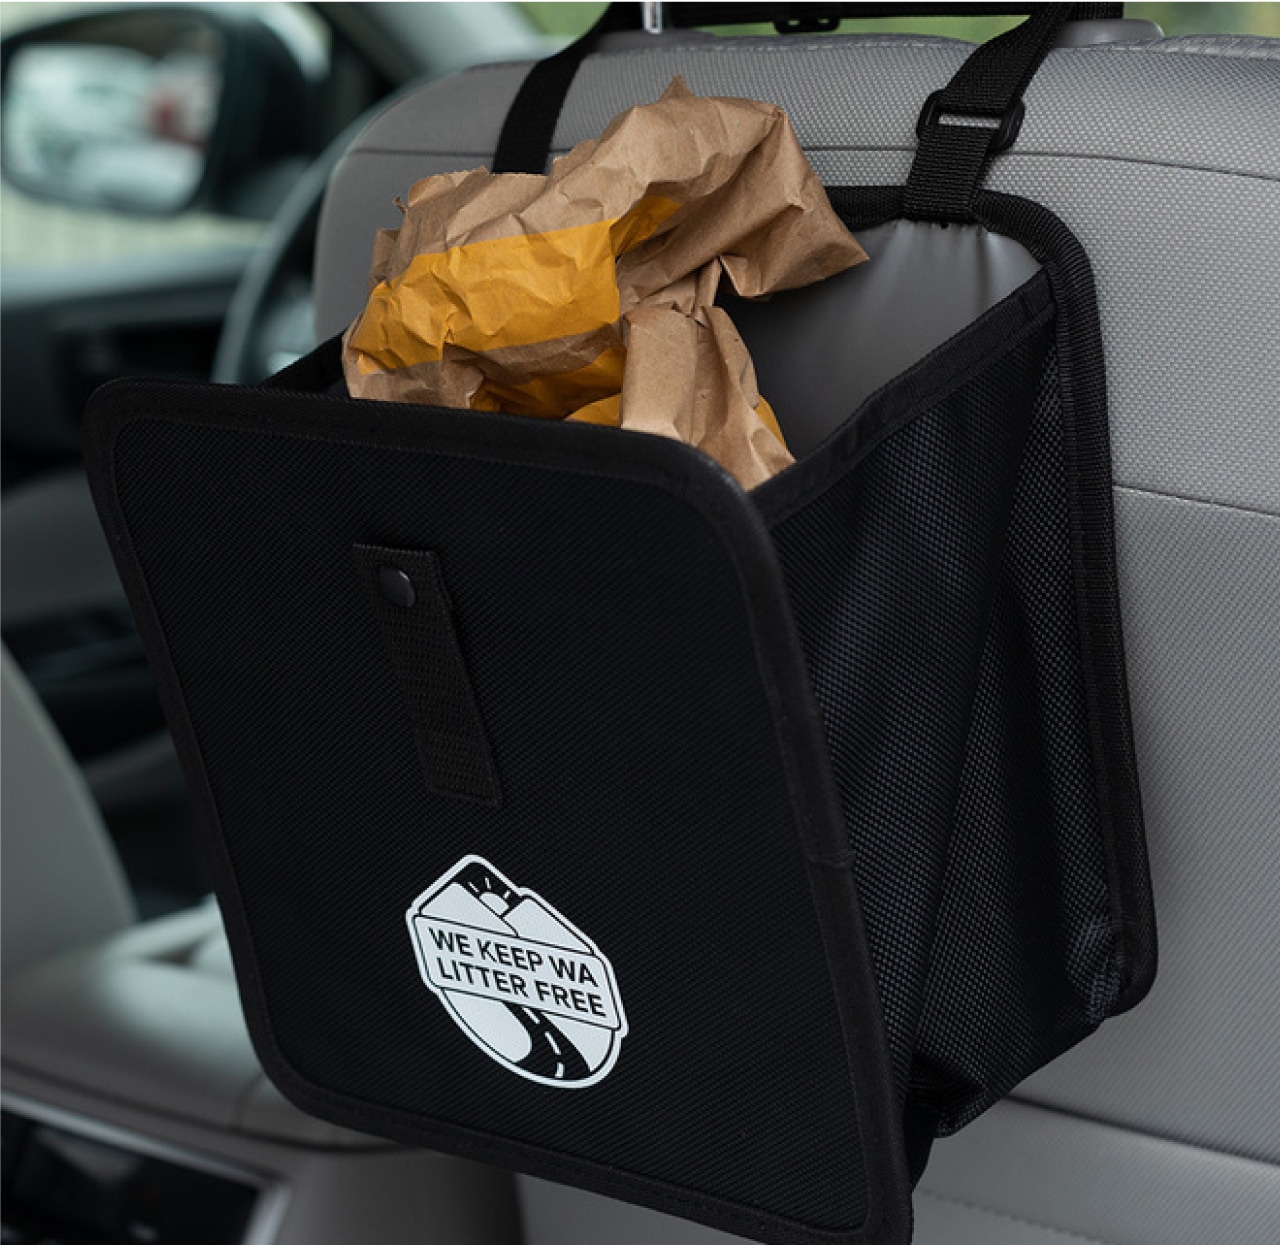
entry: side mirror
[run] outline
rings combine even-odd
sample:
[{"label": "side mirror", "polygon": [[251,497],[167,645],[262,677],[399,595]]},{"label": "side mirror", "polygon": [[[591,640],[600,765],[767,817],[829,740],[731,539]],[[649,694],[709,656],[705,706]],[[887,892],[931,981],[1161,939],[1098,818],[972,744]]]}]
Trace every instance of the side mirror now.
[{"label": "side mirror", "polygon": [[297,59],[275,30],[241,6],[185,5],[114,8],[27,28],[0,44],[0,173],[15,186],[35,198],[127,213],[168,215],[199,205],[234,215],[269,216],[277,195],[263,191],[263,182],[287,182],[313,151],[314,90]]}]

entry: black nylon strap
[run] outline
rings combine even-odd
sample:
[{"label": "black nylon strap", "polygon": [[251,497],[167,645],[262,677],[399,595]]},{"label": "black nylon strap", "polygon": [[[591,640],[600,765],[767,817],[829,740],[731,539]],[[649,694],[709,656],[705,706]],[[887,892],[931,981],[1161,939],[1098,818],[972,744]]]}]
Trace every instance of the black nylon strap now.
[{"label": "black nylon strap", "polygon": [[551,57],[536,63],[525,78],[509,110],[502,129],[492,166],[494,173],[544,173],[556,126],[566,96],[581,63],[591,52],[602,35],[611,31],[639,27],[640,5],[611,4],[592,27],[576,41]]},{"label": "black nylon strap", "polygon": [[[663,5],[664,18],[671,26],[801,20],[822,10],[834,18],[874,18],[902,16],[953,16],[1039,12],[1042,23],[1056,16],[1055,31],[1039,55],[1027,56],[1025,42],[1039,50],[1041,40],[1028,33],[999,54],[985,58],[973,71],[972,99],[979,104],[977,116],[1002,117],[1011,100],[1018,99],[1066,20],[1121,18],[1123,4],[1021,5],[944,3],[858,4],[673,4]],[[591,29],[556,55],[536,63],[525,78],[506,116],[492,165],[493,173],[544,173],[560,113],[579,66],[607,32],[639,28],[640,4],[616,3],[610,5]],[[975,56],[1009,38],[1007,34],[980,48],[946,90],[955,88]],[[999,70],[998,59],[1011,56],[1012,85]],[[964,108],[948,97],[948,112],[974,113],[974,107]],[[973,155],[956,166],[964,177],[976,159]],[[1008,33],[1014,36],[1036,26],[1036,18]],[[969,188],[967,177],[965,203],[970,203],[978,182]],[[986,163],[979,159],[976,178],[980,180]],[[1006,103],[991,112],[991,101],[1003,99]],[[939,214],[923,206],[921,215]],[[989,139],[992,133],[984,127],[978,131]],[[977,145],[972,136],[960,146]]]},{"label": "black nylon strap", "polygon": [[[904,211],[909,218],[967,220],[992,156],[1012,143],[1022,119],[1022,95],[1068,20],[1110,16],[1117,6],[1050,4],[1039,6],[1027,22],[977,48],[945,88],[929,99],[919,127],[919,148],[905,188]],[[960,124],[944,121],[946,116],[968,119]]]},{"label": "black nylon strap", "polygon": [[491,751],[451,616],[451,609],[436,555],[430,551],[394,549],[357,544],[352,549],[400,683],[429,788],[437,794],[501,805],[501,793]]}]

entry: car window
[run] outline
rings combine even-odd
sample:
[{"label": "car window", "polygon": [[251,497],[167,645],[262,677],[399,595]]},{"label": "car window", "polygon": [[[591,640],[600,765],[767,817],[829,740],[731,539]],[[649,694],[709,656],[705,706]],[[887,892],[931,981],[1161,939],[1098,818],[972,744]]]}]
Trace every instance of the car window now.
[{"label": "car window", "polygon": [[[7,182],[0,189],[0,260],[7,269],[15,265],[57,268],[250,244],[261,236],[266,223],[193,210],[173,216],[141,217],[38,201]],[[252,6],[273,24],[312,72],[323,74],[327,65],[329,30],[305,4],[263,2]],[[0,37],[33,25],[92,9],[92,5],[44,0],[8,0],[0,6]],[[103,68],[103,83],[119,94],[128,88],[126,67],[117,60]],[[45,75],[31,88],[56,94],[58,83]],[[66,100],[62,107],[104,107],[103,101]],[[192,83],[183,82],[182,97],[189,102]],[[32,65],[36,77],[42,67]]]},{"label": "car window", "polygon": [[[144,218],[38,202],[6,183],[0,190],[0,262],[6,265],[57,267],[250,244],[262,234],[264,223],[191,210],[172,217]],[[1127,15],[1154,21],[1169,35],[1197,33],[1240,33],[1277,37],[1281,6],[1263,3],[1137,3],[1126,5]],[[262,0],[253,6],[276,23],[303,56],[327,58],[330,31],[309,4]],[[513,5],[539,30],[550,36],[571,37],[588,28],[605,6],[599,3],[527,3]],[[903,31],[920,30],[974,40],[983,40],[1019,21],[1016,17],[939,18],[897,18],[892,24]],[[32,24],[94,7],[90,4],[43,0],[8,0],[0,6],[0,37]],[[884,23],[854,21],[843,23],[842,30],[885,29]],[[768,26],[726,28],[724,33],[759,33]]]}]

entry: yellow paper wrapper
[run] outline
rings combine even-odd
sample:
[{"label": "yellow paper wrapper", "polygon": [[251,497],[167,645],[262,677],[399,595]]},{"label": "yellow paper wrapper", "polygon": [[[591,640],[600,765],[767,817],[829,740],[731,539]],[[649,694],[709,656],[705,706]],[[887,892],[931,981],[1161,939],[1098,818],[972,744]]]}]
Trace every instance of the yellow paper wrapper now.
[{"label": "yellow paper wrapper", "polygon": [[659,102],[631,109],[613,120],[599,140],[581,143],[543,175],[493,174],[483,169],[431,177],[412,186],[400,228],[377,235],[368,304],[344,337],[344,371],[353,397],[577,419],[666,436],[693,444],[719,461],[748,489],[792,463],[772,411],[757,390],[753,363],[728,314],[714,303],[723,274],[740,297],[759,298],[824,279],[867,259],[864,251],[836,217],[781,108],[752,100],[695,97],[678,77]]}]

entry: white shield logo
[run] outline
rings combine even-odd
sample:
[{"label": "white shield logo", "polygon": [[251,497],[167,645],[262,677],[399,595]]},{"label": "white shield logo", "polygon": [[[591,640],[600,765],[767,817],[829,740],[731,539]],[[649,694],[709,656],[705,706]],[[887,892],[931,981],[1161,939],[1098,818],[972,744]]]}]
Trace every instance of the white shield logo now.
[{"label": "white shield logo", "polygon": [[422,980],[437,995],[462,1031],[493,1059],[528,1080],[557,1087],[578,1088],[598,1083],[613,1069],[627,1026],[612,966],[592,941],[537,894],[516,887],[486,860],[470,854],[414,899],[405,913]]}]

